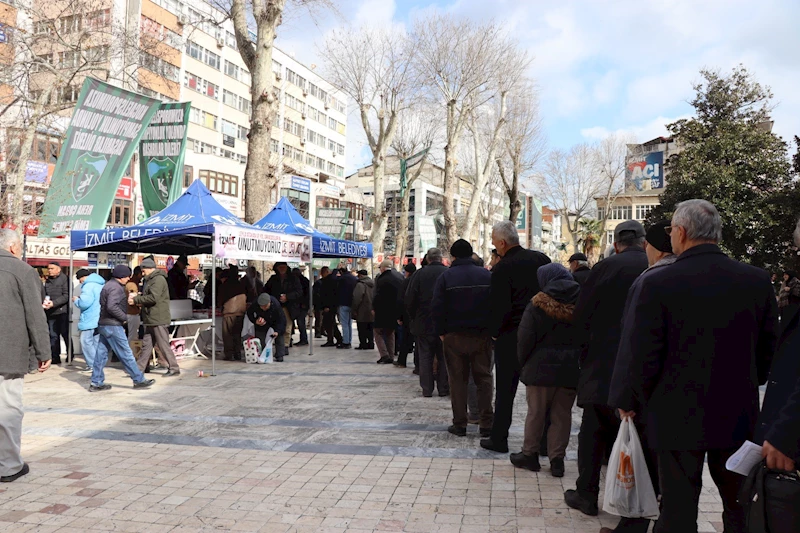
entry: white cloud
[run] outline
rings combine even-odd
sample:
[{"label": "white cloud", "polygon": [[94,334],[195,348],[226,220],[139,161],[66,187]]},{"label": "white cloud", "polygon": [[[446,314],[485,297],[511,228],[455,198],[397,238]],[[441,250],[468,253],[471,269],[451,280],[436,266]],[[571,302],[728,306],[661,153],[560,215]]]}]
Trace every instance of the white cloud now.
[{"label": "white cloud", "polygon": [[665,137],[669,135],[666,125],[681,119],[690,118],[689,114],[670,118],[660,116],[644,124],[624,127],[613,130],[603,126],[595,126],[581,129],[580,133],[582,137],[588,140],[599,140],[612,134],[631,136],[639,142],[644,142],[661,136]]}]

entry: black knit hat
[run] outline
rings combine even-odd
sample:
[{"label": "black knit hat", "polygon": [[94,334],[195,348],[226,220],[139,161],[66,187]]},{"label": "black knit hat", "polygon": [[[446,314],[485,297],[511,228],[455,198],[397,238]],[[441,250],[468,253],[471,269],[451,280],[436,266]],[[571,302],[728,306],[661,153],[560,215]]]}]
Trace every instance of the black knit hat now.
[{"label": "black knit hat", "polygon": [[665,228],[671,225],[669,221],[662,220],[652,225],[646,232],[645,238],[648,244],[649,244],[661,252],[669,253],[673,253],[670,236],[666,234]]},{"label": "black knit hat", "polygon": [[82,268],[77,271],[75,275],[77,279],[79,279],[85,276],[89,276],[91,273],[89,270]]},{"label": "black knit hat", "polygon": [[459,239],[452,244],[450,251],[450,255],[455,258],[471,258],[473,253],[473,249],[470,243],[463,239]]}]

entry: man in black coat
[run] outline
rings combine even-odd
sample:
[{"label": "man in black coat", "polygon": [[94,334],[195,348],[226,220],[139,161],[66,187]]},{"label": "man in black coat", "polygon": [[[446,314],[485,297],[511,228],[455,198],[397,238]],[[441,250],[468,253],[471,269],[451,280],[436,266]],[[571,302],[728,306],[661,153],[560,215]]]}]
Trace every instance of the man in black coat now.
[{"label": "man in black coat", "polygon": [[522,248],[519,244],[519,237],[515,225],[509,221],[503,221],[494,225],[492,232],[492,242],[498,253],[502,258],[492,269],[489,312],[490,316],[490,332],[495,341],[495,378],[496,386],[494,419],[490,437],[481,440],[480,444],[483,448],[502,453],[508,452],[508,433],[512,420],[513,404],[519,382],[520,365],[517,355],[517,331],[526,307],[533,296],[540,291],[537,275],[538,268],[551,262],[547,256],[540,252]]},{"label": "man in black coat", "polygon": [[337,325],[336,321],[338,302],[338,288],[339,274],[338,270],[331,270],[324,266],[321,272],[322,277],[320,293],[322,308],[322,324],[323,330],[327,337],[327,342],[322,345],[322,347],[332,347],[342,343],[342,336]]},{"label": "man in black coat", "polygon": [[374,313],[374,338],[380,357],[377,364],[392,364],[395,344],[395,331],[400,313],[398,306],[398,293],[402,286],[403,278],[393,267],[393,261],[386,259],[379,266],[380,273],[376,278],[372,306]]},{"label": "man in black coat", "polygon": [[255,301],[250,304],[246,312],[247,316],[254,326],[255,335],[260,341],[262,346],[266,346],[266,336],[270,328],[273,330],[272,336],[276,343],[273,359],[277,362],[283,362],[283,336],[278,333],[285,330],[286,326],[286,317],[281,307],[280,303],[275,297],[265,293],[261,293]]},{"label": "man in black coat", "polygon": [[571,507],[591,516],[597,516],[600,474],[603,461],[615,441],[620,423],[615,410],[608,405],[609,389],[620,339],[622,318],[628,291],[636,278],[649,266],[644,247],[645,230],[639,222],[632,220],[620,223],[614,230],[614,255],[597,264],[584,284],[574,314],[575,331],[583,337],[584,345],[580,361],[581,370],[578,385],[577,405],[584,409],[578,440],[578,464],[579,476],[576,483],[577,490],[565,491],[565,502]]},{"label": "man in black coat", "polygon": [[69,349],[70,336],[69,331],[69,280],[63,272],[58,262],[53,261],[48,264],[48,277],[45,283],[45,292],[46,298],[43,305],[47,318],[50,336],[52,364],[61,364],[61,339],[64,339],[65,346]]},{"label": "man in black coat", "polygon": [[296,346],[308,345],[308,340],[307,321],[309,309],[309,302],[310,284],[309,279],[304,276],[300,268],[295,268],[291,271],[298,279],[303,290],[303,293],[298,305],[299,309],[296,324],[300,334],[300,339]]},{"label": "man in black coat", "polygon": [[273,296],[279,301],[286,317],[286,328],[284,332],[278,332],[284,334],[285,354],[288,354],[289,348],[291,344],[292,326],[294,319],[297,318],[300,312],[300,303],[303,297],[303,289],[299,279],[291,273],[286,262],[276,262],[273,267],[275,273],[267,282],[264,287],[264,292]]},{"label": "man in black coat", "polygon": [[744,512],[737,499],[742,477],[725,469],[725,462],[745,440],[753,438],[759,407],[759,383],[765,382],[776,343],[777,307],[768,272],[730,259],[716,245],[721,237],[721,219],[715,207],[705,200],[688,200],[677,205],[669,229],[672,247],[678,258],[674,264],[642,279],[640,294],[633,307],[635,335],[630,338],[631,361],[628,378],[635,395],[644,405],[651,445],[657,450],[662,497],[660,517],[654,531],[658,533],[691,533],[697,531],[698,502],[705,459],[723,502],[723,522],[726,533],[746,531]]},{"label": "man in black coat", "polygon": [[587,256],[582,253],[575,253],[569,258],[568,262],[570,271],[574,280],[583,286],[591,273],[591,269],[589,265]]},{"label": "man in black coat", "polygon": [[[411,321],[405,309],[405,295],[409,286],[411,277],[415,274],[417,269],[414,263],[410,262],[403,267],[404,282],[398,295],[398,305],[402,316],[398,320],[398,326],[397,330],[400,338],[398,350],[398,358],[394,365],[401,368],[406,368],[408,353],[414,349],[414,344],[415,340],[411,330]],[[415,360],[415,369],[419,366]]]},{"label": "man in black coat", "polygon": [[432,397],[434,385],[433,363],[435,358],[438,362],[438,370],[436,384],[439,396],[444,397],[449,395],[449,383],[441,339],[436,331],[431,314],[431,305],[437,280],[448,268],[442,264],[442,251],[437,248],[430,248],[426,254],[428,265],[410,278],[409,284],[404,298],[405,310],[408,317],[411,321],[411,332],[414,336],[419,347],[419,376],[423,397]]}]

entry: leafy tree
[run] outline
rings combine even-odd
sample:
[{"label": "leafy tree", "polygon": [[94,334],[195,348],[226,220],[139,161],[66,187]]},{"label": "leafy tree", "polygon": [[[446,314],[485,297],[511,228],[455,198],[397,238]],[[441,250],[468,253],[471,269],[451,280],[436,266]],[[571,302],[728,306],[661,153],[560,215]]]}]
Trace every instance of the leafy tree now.
[{"label": "leafy tree", "polygon": [[784,140],[771,132],[770,114],[772,94],[769,88],[759,84],[742,65],[728,74],[707,70],[701,70],[703,81],[694,86],[696,94],[691,103],[696,111],[696,118],[680,120],[667,126],[676,141],[684,149],[667,162],[668,184],[661,198],[661,206],[650,213],[649,222],[670,217],[677,203],[694,198],[706,199],[717,207],[723,222],[723,239],[721,245],[733,258],[766,268],[775,267],[786,261],[800,204],[800,190],[794,180]]}]

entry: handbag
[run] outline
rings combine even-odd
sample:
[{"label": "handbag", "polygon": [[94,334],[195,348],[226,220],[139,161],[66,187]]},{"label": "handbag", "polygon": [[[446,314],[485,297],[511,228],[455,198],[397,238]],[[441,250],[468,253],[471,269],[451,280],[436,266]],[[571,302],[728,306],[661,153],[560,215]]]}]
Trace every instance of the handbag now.
[{"label": "handbag", "polygon": [[789,472],[770,470],[763,461],[753,467],[742,487],[739,496],[739,501],[744,508],[746,517],[746,532],[751,533],[792,533],[800,531],[800,472]]}]

